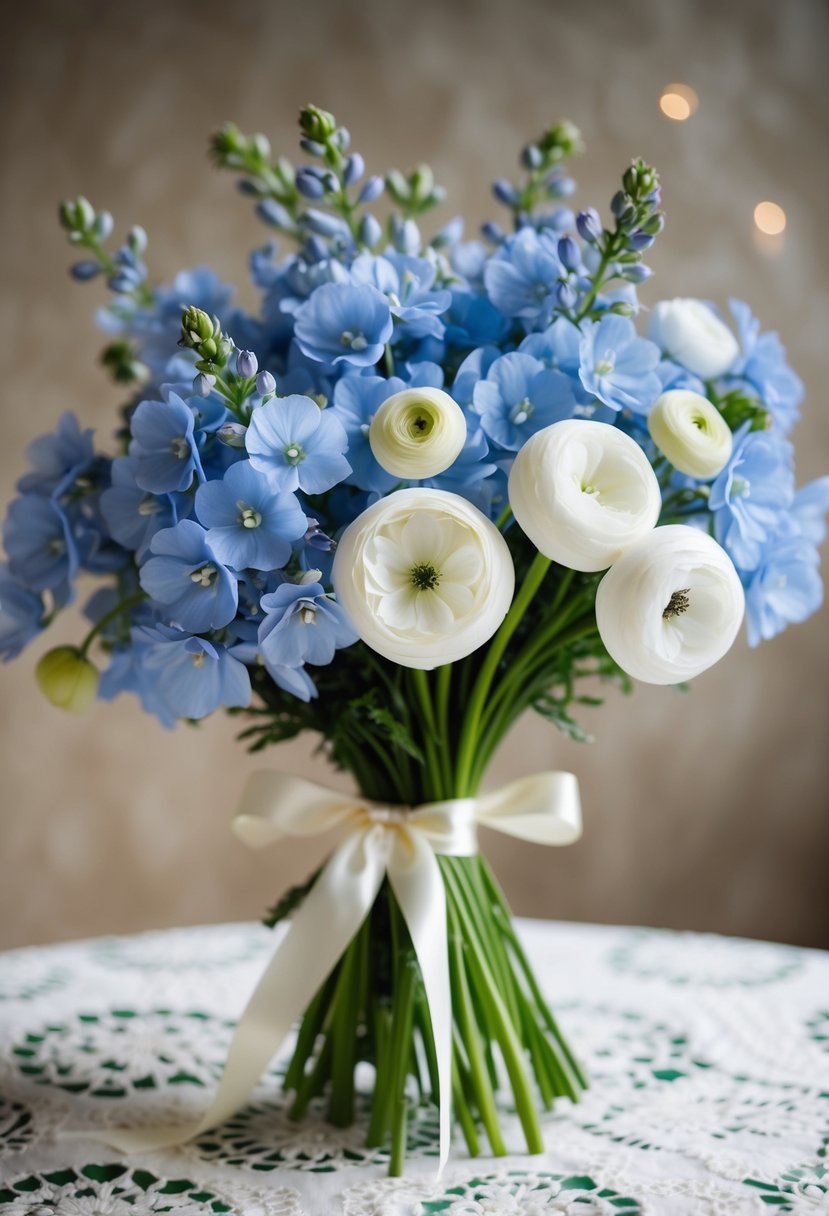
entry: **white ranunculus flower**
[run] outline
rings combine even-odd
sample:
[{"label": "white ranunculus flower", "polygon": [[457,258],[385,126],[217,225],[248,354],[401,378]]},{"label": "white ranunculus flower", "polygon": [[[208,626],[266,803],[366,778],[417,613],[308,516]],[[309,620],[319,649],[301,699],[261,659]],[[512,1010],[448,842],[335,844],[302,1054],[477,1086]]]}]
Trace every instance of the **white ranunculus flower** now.
[{"label": "white ranunculus flower", "polygon": [[372,420],[369,433],[369,442],[375,458],[384,470],[402,479],[417,480],[433,477],[449,468],[463,448],[467,433],[466,419],[460,406],[445,391],[435,388],[410,388],[394,394],[382,403]]},{"label": "white ranunculus flower", "polygon": [[381,655],[404,666],[428,670],[461,658],[476,650],[494,634],[510,606],[514,588],[514,568],[507,544],[493,523],[460,495],[427,488],[410,488],[394,492],[370,506],[345,531],[338,544],[331,577],[338,599],[363,641]]},{"label": "white ranunculus flower", "polygon": [[650,314],[648,335],[668,355],[705,380],[717,377],[728,371],[739,354],[739,345],[733,333],[702,300],[689,298],[678,298],[658,303]]},{"label": "white ranunculus flower", "polygon": [[692,477],[705,480],[715,477],[724,468],[731,456],[733,440],[731,430],[719,411],[707,398],[688,390],[671,390],[659,396],[648,417],[648,427],[654,443],[676,469]]},{"label": "white ranunculus flower", "polygon": [[573,418],[556,423],[532,435],[517,454],[509,478],[509,500],[517,522],[542,554],[567,567],[586,573],[605,569],[655,526],[661,510],[661,495],[658,481],[645,454],[633,439],[611,424]]},{"label": "white ranunculus flower", "polygon": [[652,684],[673,684],[690,680],[718,661],[731,647],[744,615],[744,593],[738,574],[724,549],[705,532],[686,525],[667,525],[654,530],[614,564],[601,581],[596,595],[596,616],[599,633],[611,657],[633,678]]}]

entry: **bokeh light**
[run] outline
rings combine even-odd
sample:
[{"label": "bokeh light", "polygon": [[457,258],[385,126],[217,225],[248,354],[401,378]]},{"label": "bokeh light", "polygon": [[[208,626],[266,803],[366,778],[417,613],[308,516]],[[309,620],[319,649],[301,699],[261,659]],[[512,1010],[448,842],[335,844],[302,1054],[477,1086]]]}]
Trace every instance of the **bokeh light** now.
[{"label": "bokeh light", "polygon": [[659,103],[662,114],[674,121],[685,121],[693,115],[698,107],[699,99],[695,90],[686,84],[678,83],[671,83],[665,87],[660,97]]},{"label": "bokeh light", "polygon": [[786,227],[786,214],[782,207],[774,202],[766,200],[758,203],[754,209],[754,223],[759,231],[769,236],[776,236],[782,234]]}]

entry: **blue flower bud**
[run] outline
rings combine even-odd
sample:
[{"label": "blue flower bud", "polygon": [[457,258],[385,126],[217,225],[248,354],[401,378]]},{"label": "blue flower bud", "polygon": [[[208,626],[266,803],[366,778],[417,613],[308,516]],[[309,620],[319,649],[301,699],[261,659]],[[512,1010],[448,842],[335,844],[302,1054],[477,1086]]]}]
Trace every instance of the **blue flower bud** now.
[{"label": "blue flower bud", "polygon": [[127,238],[127,245],[132,253],[138,257],[146,251],[148,240],[146,232],[141,226],[136,225],[131,228]]},{"label": "blue flower bud", "polygon": [[410,219],[403,221],[398,217],[393,217],[392,234],[394,247],[400,253],[415,257],[419,252],[421,247],[421,235],[418,227],[414,221]]},{"label": "blue flower bud", "polygon": [[540,149],[534,144],[530,144],[525,147],[521,154],[521,162],[524,167],[531,170],[540,168],[543,162],[543,155]]},{"label": "blue flower bud", "polygon": [[293,228],[292,218],[286,208],[272,199],[262,199],[258,204],[256,210],[261,219],[279,229],[289,231]]},{"label": "blue flower bud", "polygon": [[641,230],[637,230],[631,234],[628,239],[628,244],[629,248],[637,252],[641,252],[647,249],[654,243],[655,237]]},{"label": "blue flower bud", "polygon": [[192,387],[195,394],[205,398],[209,396],[216,382],[216,376],[206,373],[200,373],[194,378]]},{"label": "blue flower bud", "polygon": [[383,236],[382,227],[376,217],[370,214],[365,214],[360,222],[358,232],[358,236],[361,243],[370,249],[379,243]]},{"label": "blue flower bud", "polygon": [[514,206],[518,200],[518,193],[515,187],[506,178],[498,178],[492,184],[492,192],[495,198],[506,206]]},{"label": "blue flower bud", "polygon": [[320,157],[325,154],[325,145],[308,138],[302,138],[300,141],[300,147],[310,155]]},{"label": "blue flower bud", "polygon": [[623,190],[618,190],[611,199],[610,207],[613,214],[618,218],[626,209],[629,205],[630,200]]},{"label": "blue flower bud", "polygon": [[221,442],[230,447],[240,449],[245,447],[245,437],[247,432],[247,428],[239,422],[232,421],[224,424],[218,430],[217,435]]},{"label": "blue flower bud", "polygon": [[139,276],[131,269],[125,267],[108,278],[107,283],[110,290],[116,294],[128,294],[133,291],[138,284],[140,280]]},{"label": "blue flower bud", "polygon": [[495,244],[499,244],[504,238],[504,231],[498,224],[492,221],[487,221],[482,227],[482,233],[487,240]]},{"label": "blue flower bud", "polygon": [[571,236],[566,236],[559,239],[557,249],[559,259],[567,270],[577,270],[581,264],[581,253],[577,243]]},{"label": "blue flower bud", "polygon": [[304,247],[304,253],[307,260],[312,263],[320,262],[329,258],[329,250],[323,241],[318,236],[310,236],[306,241]]},{"label": "blue flower bud", "polygon": [[577,190],[577,184],[573,178],[569,177],[561,177],[554,174],[547,181],[548,188],[553,197],[560,198],[570,197]]},{"label": "blue flower bud", "polygon": [[576,227],[583,240],[594,243],[601,237],[603,229],[600,216],[594,208],[588,208],[578,213],[576,217]]},{"label": "blue flower bud", "polygon": [[102,242],[106,241],[111,234],[114,226],[114,221],[110,212],[102,211],[97,213],[92,230],[95,237]]},{"label": "blue flower bud", "polygon": [[384,182],[382,177],[374,175],[366,180],[358,196],[357,202],[362,205],[369,204],[375,201],[383,193],[384,187]]},{"label": "blue flower bud", "polygon": [[70,268],[70,273],[74,279],[81,282],[90,280],[98,275],[101,271],[101,266],[97,261],[91,260],[85,260],[76,263]]},{"label": "blue flower bud", "polygon": [[266,396],[274,393],[276,389],[276,382],[274,376],[266,370],[259,373],[256,378],[256,388],[258,393],[262,396]]},{"label": "blue flower bud", "polygon": [[556,288],[556,297],[558,304],[562,309],[569,310],[575,305],[577,298],[577,293],[572,284],[566,281],[560,281]]},{"label": "blue flower bud", "polygon": [[325,237],[334,237],[348,235],[348,227],[341,218],[312,208],[305,213],[305,221],[312,232]]},{"label": "blue flower bud", "polygon": [[301,168],[296,172],[295,179],[296,187],[300,194],[309,199],[319,199],[325,194],[325,187],[320,177],[312,168]]},{"label": "blue flower bud", "polygon": [[365,162],[363,158],[360,154],[355,152],[346,161],[343,170],[343,176],[346,185],[352,185],[363,177],[365,170]]},{"label": "blue flower bud", "polygon": [[642,283],[652,276],[653,272],[650,268],[641,263],[635,265],[627,266],[622,268],[621,275],[626,281],[636,284]]},{"label": "blue flower bud", "polygon": [[255,353],[249,350],[242,350],[237,353],[236,360],[236,371],[239,376],[246,379],[255,376],[258,370],[258,361]]}]

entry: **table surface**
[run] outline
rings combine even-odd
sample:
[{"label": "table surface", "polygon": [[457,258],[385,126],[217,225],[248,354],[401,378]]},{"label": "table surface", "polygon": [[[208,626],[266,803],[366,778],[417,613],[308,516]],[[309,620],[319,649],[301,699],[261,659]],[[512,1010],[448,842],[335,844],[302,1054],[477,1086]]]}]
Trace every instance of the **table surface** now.
[{"label": "table surface", "polygon": [[0,955],[0,1212],[68,1216],[134,1216],[138,1213],[243,1213],[253,1216],[482,1216],[717,1214],[829,1211],[829,954],[731,938],[657,930],[523,921],[519,929],[545,989],[592,1079],[592,1088],[577,1107],[564,1100],[544,1119],[545,1154],[522,1156],[517,1122],[508,1109],[503,1116],[512,1157],[470,1159],[459,1136],[441,1181],[435,1179],[437,1123],[431,1110],[412,1123],[406,1179],[386,1179],[387,1152],[364,1148],[365,1109],[354,1128],[329,1127],[318,1113],[298,1125],[287,1120],[276,1060],[246,1107],[224,1126],[181,1148],[127,1158],[87,1138],[64,1138],[65,1129],[176,1122],[203,1109],[222,1066],[232,1027],[274,947],[274,936],[260,925],[213,926],[20,950]]}]

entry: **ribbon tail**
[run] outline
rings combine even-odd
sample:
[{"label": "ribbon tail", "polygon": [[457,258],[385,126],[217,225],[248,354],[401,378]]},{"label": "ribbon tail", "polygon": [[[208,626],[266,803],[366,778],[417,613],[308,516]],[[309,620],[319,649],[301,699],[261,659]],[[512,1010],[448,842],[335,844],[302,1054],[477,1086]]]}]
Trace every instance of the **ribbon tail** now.
[{"label": "ribbon tail", "polygon": [[435,852],[425,836],[416,829],[410,829],[396,841],[388,866],[388,877],[410,935],[421,972],[432,1026],[439,1087],[439,1177],[448,1159],[451,1131],[452,1013],[449,967],[445,887]]},{"label": "ribbon tail", "polygon": [[381,886],[385,870],[385,854],[370,829],[350,835],[333,854],[295,915],[236,1026],[223,1074],[210,1107],[201,1118],[179,1126],[126,1129],[91,1129],[63,1134],[72,1138],[94,1139],[125,1152],[141,1152],[181,1144],[224,1122],[242,1107],[287,1034],[339,960],[371,908]]}]

